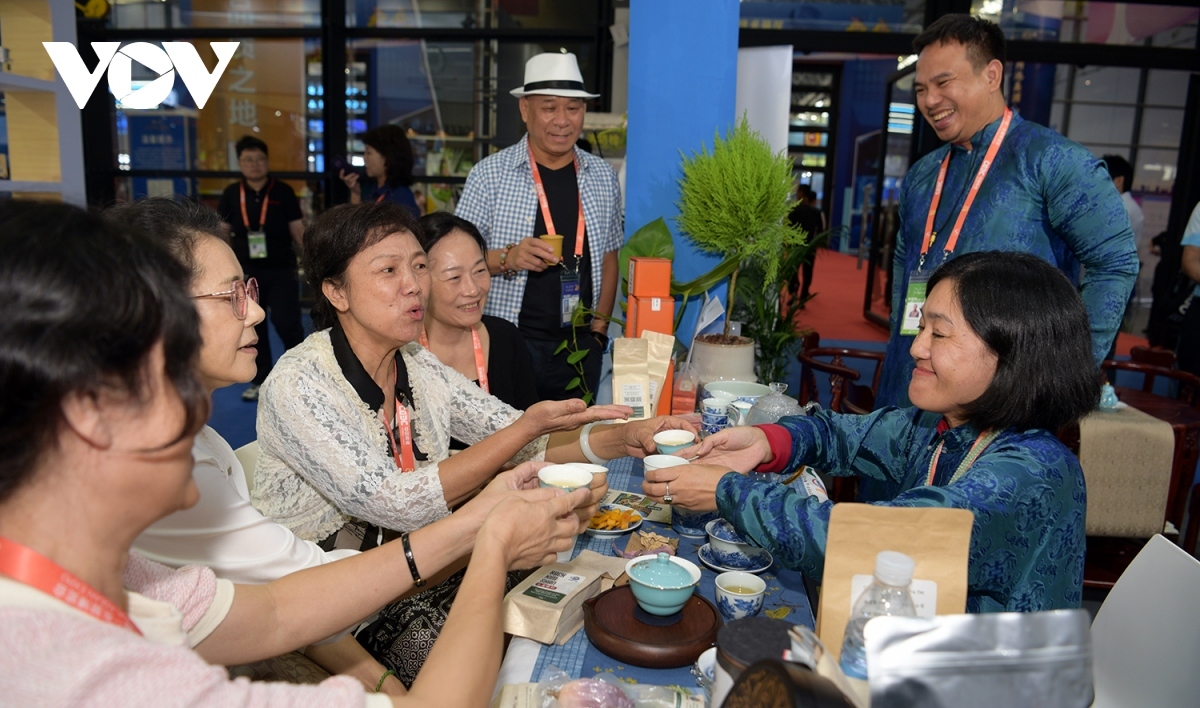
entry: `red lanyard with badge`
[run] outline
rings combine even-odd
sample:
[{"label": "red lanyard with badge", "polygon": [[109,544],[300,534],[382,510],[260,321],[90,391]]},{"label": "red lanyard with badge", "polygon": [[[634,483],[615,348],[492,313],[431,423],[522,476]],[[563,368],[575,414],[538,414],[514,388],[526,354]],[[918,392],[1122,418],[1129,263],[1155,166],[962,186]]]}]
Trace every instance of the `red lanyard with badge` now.
[{"label": "red lanyard with badge", "polygon": [[[934,189],[922,239],[920,260],[916,272],[910,276],[903,308],[900,331],[901,335],[917,335],[924,305],[929,274],[923,272],[926,257],[937,236],[934,226],[934,221],[941,198],[952,152],[952,148],[947,153],[941,164]],[[952,228],[944,249],[943,264],[952,254],[971,207],[1008,131],[1013,113],[1011,109],[1006,107],[1002,120],[990,143]]]},{"label": "red lanyard with badge", "polygon": [[140,635],[140,631],[125,612],[108,598],[87,583],[36,551],[6,538],[0,537],[0,573],[44,593],[101,621],[130,630]]},{"label": "red lanyard with badge", "polygon": [[270,193],[275,180],[271,180],[263,194],[263,200],[257,230],[251,230],[246,204],[246,190],[244,181],[239,185],[241,213],[244,225],[247,230],[247,235],[249,246],[249,258],[254,259],[263,259],[267,257],[267,247],[265,231],[265,221],[267,216]]},{"label": "red lanyard with badge", "polygon": [[[564,267],[561,274],[560,321],[563,326],[572,326],[574,312],[581,298],[581,285],[579,269],[583,254],[585,241],[585,219],[581,193],[577,188],[578,206],[576,235],[574,252],[575,260],[574,270]],[[548,235],[557,235],[543,184],[533,151],[530,144],[529,154],[532,176],[541,211],[546,225]],[[578,159],[574,157],[575,175],[578,180],[579,169]]]},{"label": "red lanyard with badge", "polygon": [[[475,362],[479,385],[485,392],[490,393],[490,388],[487,375],[487,369],[485,357],[482,348],[481,340],[476,327],[472,327],[471,331]],[[419,339],[420,344],[427,349],[430,349],[427,334],[423,326]]]},{"label": "red lanyard with badge", "polygon": [[[398,469],[405,473],[416,470],[411,423],[407,409],[402,403],[399,396],[395,396],[395,425],[399,433],[399,441],[393,431],[393,422],[388,420],[386,412],[382,413],[383,421],[392,449],[392,453]],[[398,364],[394,364],[396,372],[398,378]]]}]

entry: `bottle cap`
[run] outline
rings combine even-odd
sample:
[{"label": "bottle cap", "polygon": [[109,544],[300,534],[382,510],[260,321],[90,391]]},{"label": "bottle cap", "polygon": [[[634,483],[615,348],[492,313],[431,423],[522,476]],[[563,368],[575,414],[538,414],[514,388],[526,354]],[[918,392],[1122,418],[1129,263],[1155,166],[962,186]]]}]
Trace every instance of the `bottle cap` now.
[{"label": "bottle cap", "polygon": [[892,586],[905,586],[911,584],[915,563],[912,558],[904,554],[893,551],[882,551],[877,556],[874,575],[876,579],[885,584]]}]

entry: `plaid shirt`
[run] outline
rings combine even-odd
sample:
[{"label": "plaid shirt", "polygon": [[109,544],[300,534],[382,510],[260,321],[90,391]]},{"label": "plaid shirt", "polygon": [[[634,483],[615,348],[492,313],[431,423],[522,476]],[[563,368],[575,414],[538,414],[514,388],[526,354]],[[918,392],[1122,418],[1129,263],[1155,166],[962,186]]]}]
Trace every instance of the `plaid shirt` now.
[{"label": "plaid shirt", "polygon": [[[532,236],[539,205],[529,163],[528,135],[518,143],[484,159],[471,170],[456,210],[456,215],[474,223],[493,251]],[[601,291],[603,255],[620,249],[624,239],[623,211],[617,174],[603,159],[576,148],[579,170],[577,179],[584,209],[587,242],[591,254],[592,298],[591,309],[597,309]],[[494,276],[484,312],[518,324],[528,272],[520,270],[514,277]]]}]

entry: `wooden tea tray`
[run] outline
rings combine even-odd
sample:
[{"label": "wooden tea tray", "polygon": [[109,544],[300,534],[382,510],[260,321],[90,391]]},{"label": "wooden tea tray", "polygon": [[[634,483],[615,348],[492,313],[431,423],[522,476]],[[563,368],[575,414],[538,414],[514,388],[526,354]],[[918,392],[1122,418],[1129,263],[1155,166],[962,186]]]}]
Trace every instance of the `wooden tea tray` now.
[{"label": "wooden tea tray", "polygon": [[706,650],[712,646],[723,623],[715,606],[697,594],[693,594],[684,606],[681,619],[673,625],[661,627],[648,625],[635,618],[634,611],[637,606],[631,589],[627,585],[613,588],[585,602],[583,606],[585,632],[594,646],[608,656],[632,665],[649,668],[672,668],[690,665]]}]

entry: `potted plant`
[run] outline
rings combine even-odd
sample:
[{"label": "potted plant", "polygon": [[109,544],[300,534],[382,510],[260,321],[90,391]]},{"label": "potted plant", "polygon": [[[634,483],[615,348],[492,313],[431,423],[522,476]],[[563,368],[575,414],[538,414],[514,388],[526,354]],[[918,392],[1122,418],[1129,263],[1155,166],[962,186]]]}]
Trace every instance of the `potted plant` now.
[{"label": "potted plant", "polygon": [[754,342],[750,337],[730,335],[740,270],[749,267],[755,270],[755,285],[766,295],[788,273],[780,267],[781,257],[805,246],[806,234],[786,219],[795,204],[791,160],[785,153],[776,153],[743,117],[724,139],[716,134],[711,154],[702,144],[700,153],[684,158],[677,223],[681,231],[702,251],[723,256],[726,263],[731,263],[724,333],[696,337],[692,359],[703,382],[720,378],[753,378]]}]

